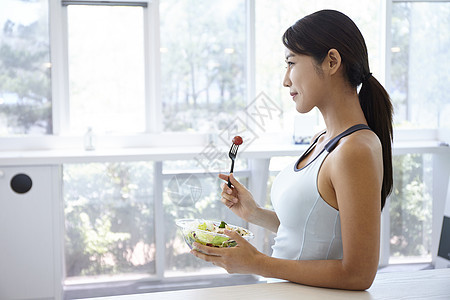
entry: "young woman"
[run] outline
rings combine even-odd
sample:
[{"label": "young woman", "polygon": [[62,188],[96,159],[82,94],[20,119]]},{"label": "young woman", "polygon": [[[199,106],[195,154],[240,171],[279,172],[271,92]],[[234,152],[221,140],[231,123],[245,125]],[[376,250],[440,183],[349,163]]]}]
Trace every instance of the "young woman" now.
[{"label": "young woman", "polygon": [[[325,120],[326,130],[316,135],[309,148],[295,164],[287,166],[274,181],[271,194],[274,211],[259,207],[248,190],[231,175],[218,175],[223,181],[231,180],[232,188],[223,185],[222,202],[243,219],[277,233],[271,258],[258,251],[240,236],[232,232],[226,233],[239,244],[233,248],[216,248],[195,244],[196,250],[191,251],[195,256],[224,268],[230,273],[251,273],[270,278],[277,278],[312,286],[356,290],[364,290],[370,287],[376,274],[379,256],[380,214],[386,199],[392,188],[392,169],[391,152],[392,130],[392,107],[388,94],[370,72],[365,42],[356,25],[344,14],[331,10],[323,10],[302,18],[285,32],[282,40],[286,48],[287,69],[283,83],[289,90],[298,112],[307,113],[314,107],[318,108]],[[358,95],[357,87],[362,85]]]}]

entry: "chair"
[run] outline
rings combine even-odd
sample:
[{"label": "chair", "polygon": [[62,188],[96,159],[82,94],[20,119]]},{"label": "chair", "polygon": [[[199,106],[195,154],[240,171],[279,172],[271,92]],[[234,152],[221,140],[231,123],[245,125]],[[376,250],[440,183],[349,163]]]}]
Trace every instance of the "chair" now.
[{"label": "chair", "polygon": [[441,232],[439,246],[435,264],[435,268],[450,268],[450,179],[449,184],[447,190],[447,194],[445,207],[444,212]]}]

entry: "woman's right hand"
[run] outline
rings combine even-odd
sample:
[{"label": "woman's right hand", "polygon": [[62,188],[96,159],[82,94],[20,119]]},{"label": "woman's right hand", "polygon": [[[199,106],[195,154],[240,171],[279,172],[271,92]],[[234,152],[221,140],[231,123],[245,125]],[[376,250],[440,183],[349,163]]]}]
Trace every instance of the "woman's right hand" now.
[{"label": "woman's right hand", "polygon": [[[255,215],[259,207],[253,197],[249,190],[234,178],[233,174],[227,175],[223,174],[219,174],[219,178],[225,181],[222,185],[221,202],[231,209],[232,212],[243,219],[248,222],[252,222],[252,219]],[[230,189],[227,184],[229,178],[232,185]]]}]

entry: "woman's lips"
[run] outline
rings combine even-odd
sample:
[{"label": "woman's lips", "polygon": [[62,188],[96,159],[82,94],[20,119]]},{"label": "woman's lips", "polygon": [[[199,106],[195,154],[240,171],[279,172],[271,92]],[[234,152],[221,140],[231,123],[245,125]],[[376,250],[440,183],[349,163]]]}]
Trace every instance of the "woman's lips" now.
[{"label": "woman's lips", "polygon": [[290,93],[291,96],[294,101],[295,96],[299,94],[297,93]]}]

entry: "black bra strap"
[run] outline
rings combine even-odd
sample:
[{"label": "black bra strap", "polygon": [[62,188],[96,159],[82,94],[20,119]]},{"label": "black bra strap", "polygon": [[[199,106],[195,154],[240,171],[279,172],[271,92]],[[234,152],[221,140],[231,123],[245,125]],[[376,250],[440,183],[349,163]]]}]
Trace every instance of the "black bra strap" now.
[{"label": "black bra strap", "polygon": [[326,131],[322,131],[324,132],[320,133],[310,145],[307,150],[303,153],[299,160],[300,161],[311,152],[312,148],[316,146],[318,140],[322,135],[326,133]]},{"label": "black bra strap", "polygon": [[331,140],[325,145],[325,149],[329,152],[333,151],[334,149],[337,145],[340,139],[353,133],[353,132],[365,129],[371,130],[371,128],[364,124],[358,124],[349,128]]}]

